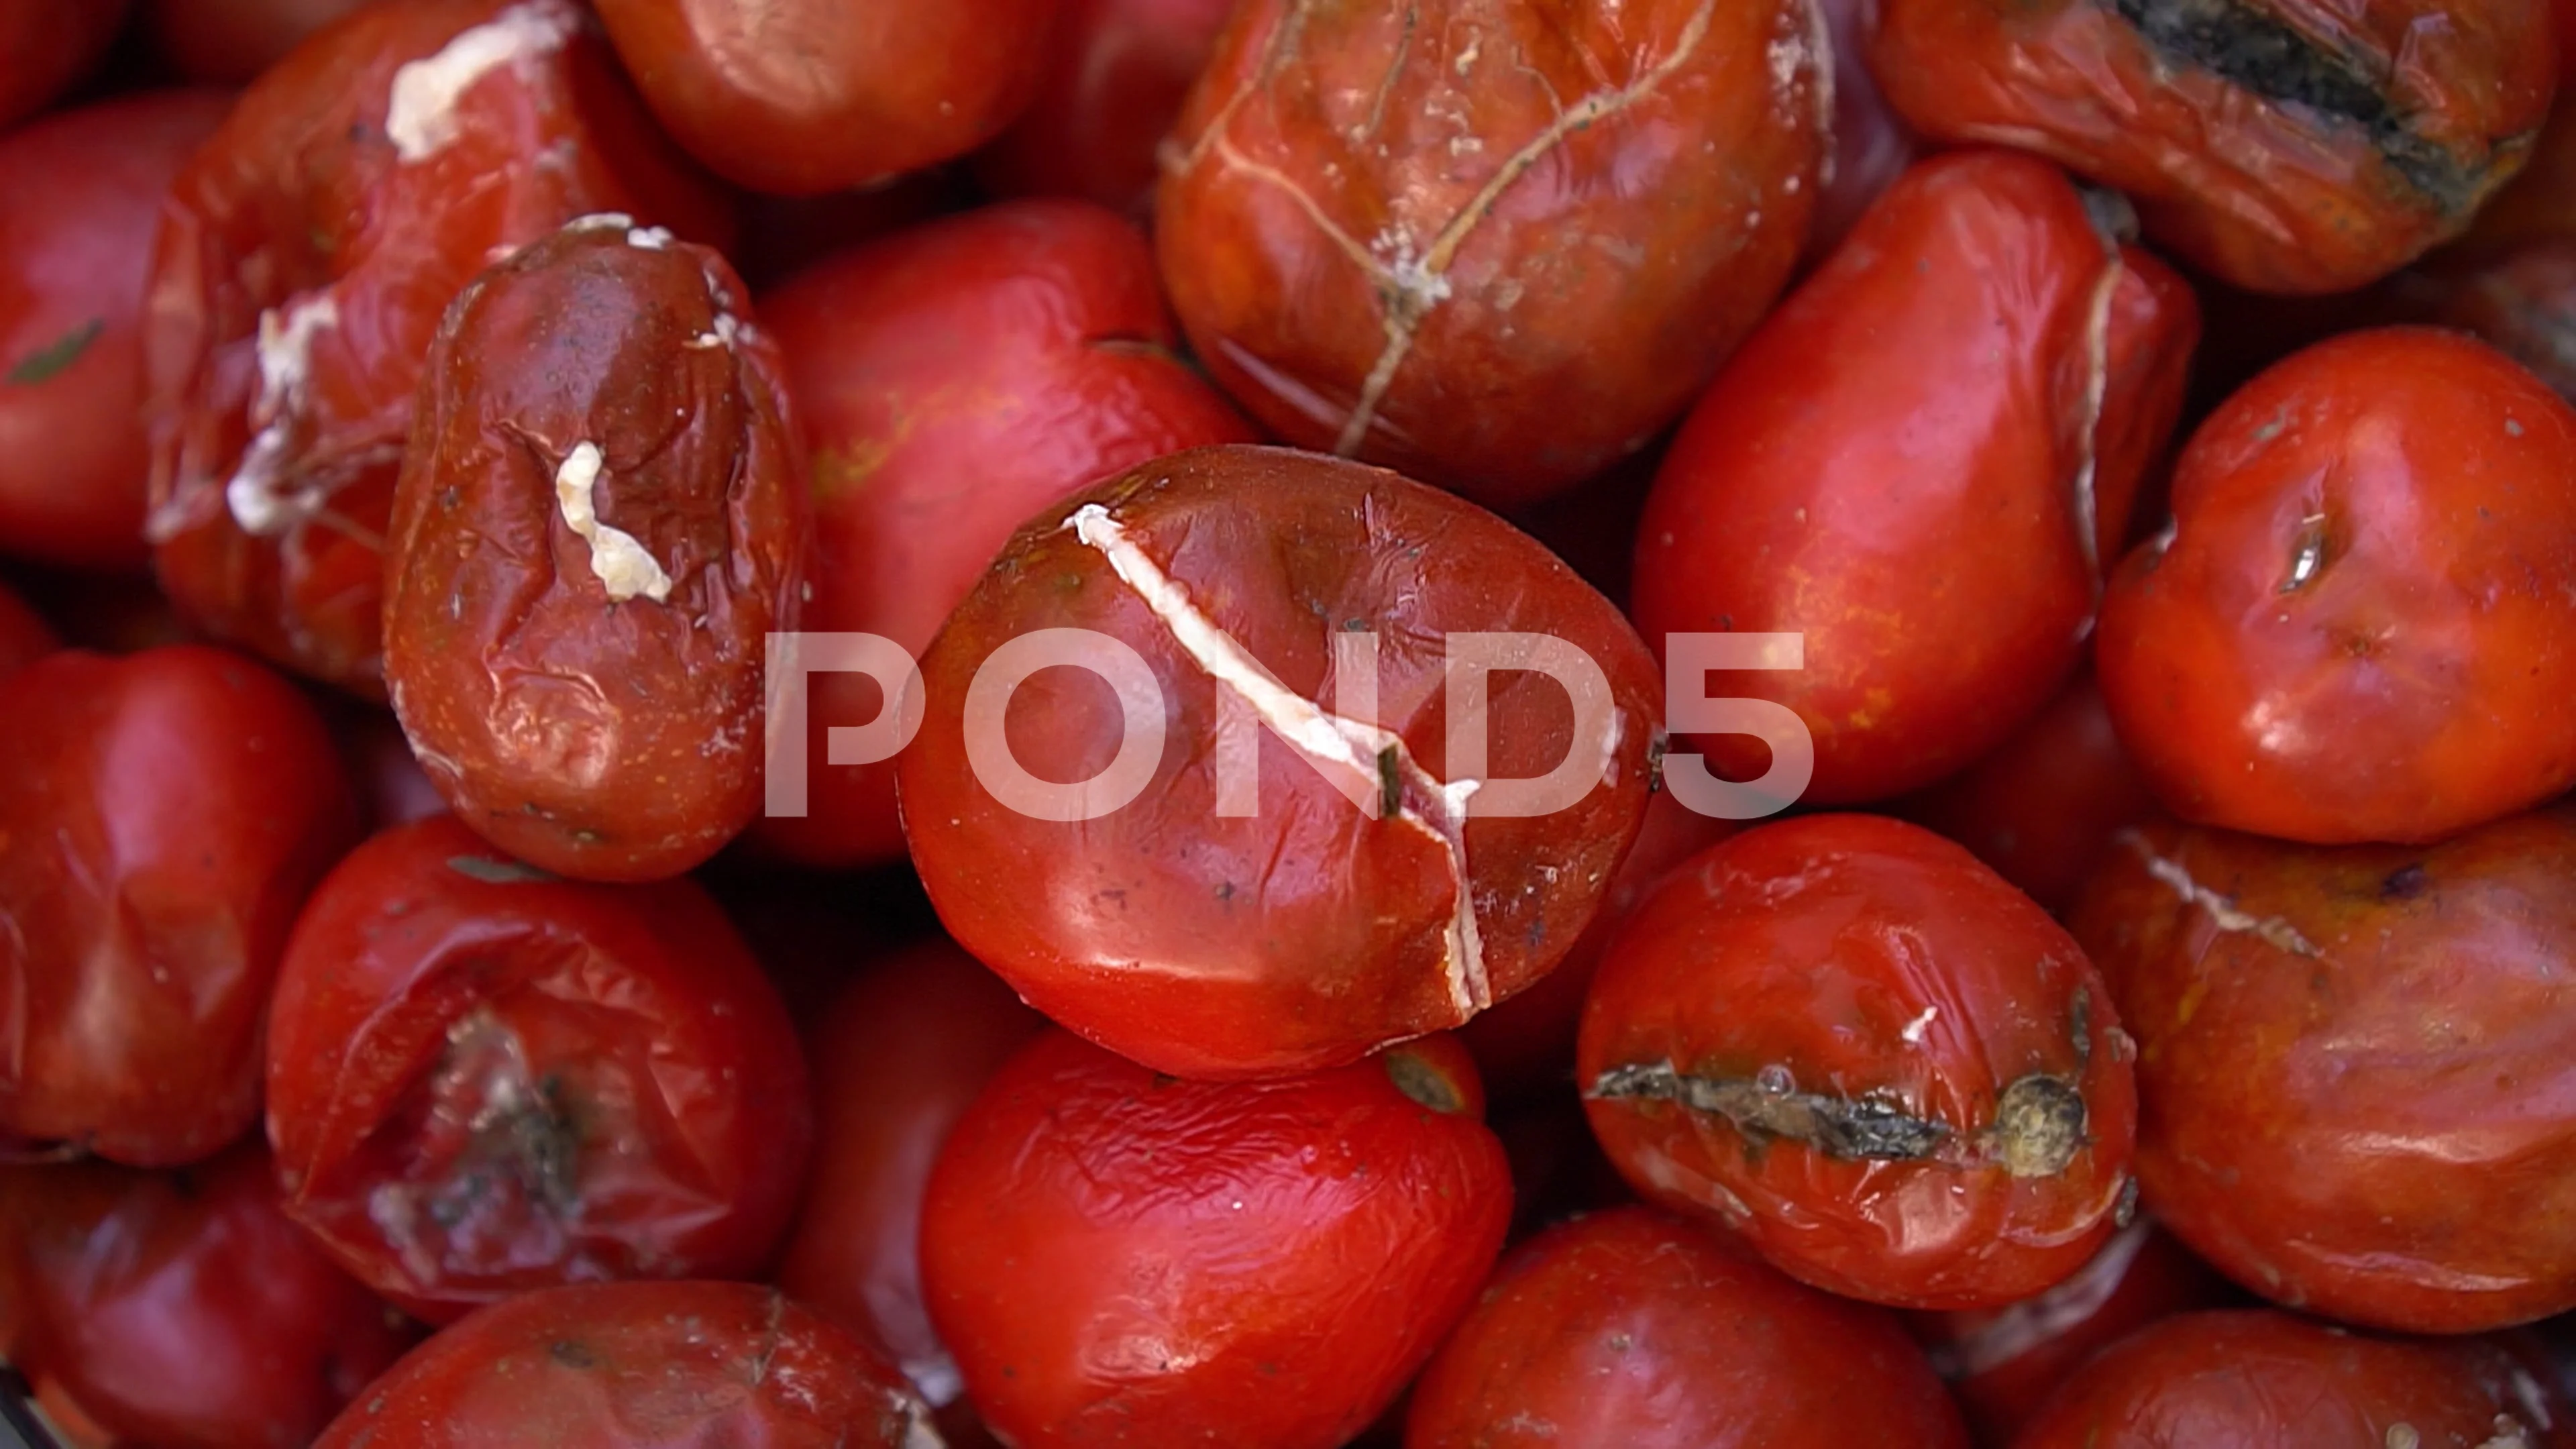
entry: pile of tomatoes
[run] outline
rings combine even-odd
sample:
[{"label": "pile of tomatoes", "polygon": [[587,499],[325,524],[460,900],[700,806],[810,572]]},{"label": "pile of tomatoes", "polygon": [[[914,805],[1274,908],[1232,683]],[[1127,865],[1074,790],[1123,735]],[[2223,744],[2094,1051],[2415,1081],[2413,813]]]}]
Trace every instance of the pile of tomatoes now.
[{"label": "pile of tomatoes", "polygon": [[0,1353],[15,1432],[79,1449],[774,1444],[916,1449],[2576,1447],[2576,99],[2576,2],[2430,0],[0,0]]}]

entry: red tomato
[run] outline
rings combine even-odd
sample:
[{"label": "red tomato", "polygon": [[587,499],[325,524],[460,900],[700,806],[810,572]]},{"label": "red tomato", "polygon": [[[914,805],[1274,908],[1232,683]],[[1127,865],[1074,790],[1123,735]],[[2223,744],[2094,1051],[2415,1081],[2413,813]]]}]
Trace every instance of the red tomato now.
[{"label": "red tomato", "polygon": [[[1053,506],[1019,532],[924,658],[926,722],[897,764],[910,846],[929,892],[954,937],[1055,1020],[1148,1066],[1203,1078],[1273,1075],[1343,1065],[1393,1041],[1452,1027],[1537,981],[1587,927],[1645,810],[1660,691],[1647,650],[1613,608],[1534,542],[1464,500],[1378,469],[1288,450],[1224,446],[1167,457]],[[1450,678],[1478,666],[1467,634],[1545,635],[1555,666],[1584,687],[1580,718],[1569,684],[1519,663],[1485,690],[1486,760],[1451,759],[1450,720],[1474,728],[1474,703]],[[1126,670],[1121,695],[1089,669],[1038,667],[1000,702],[988,681],[1057,636],[1040,629],[1088,629],[1069,648],[1096,667]],[[1123,770],[1123,800],[1095,780]]]},{"label": "red tomato", "polygon": [[[141,310],[161,201],[181,167],[227,113],[232,99],[219,91],[172,91],[133,96],[57,114],[0,137],[0,196],[42,197],[45,204],[0,207],[0,551],[68,565],[139,568],[150,559],[143,535],[149,460],[141,418]],[[93,7],[71,2],[65,13]]]},{"label": "red tomato", "polygon": [[382,596],[385,681],[406,734],[440,794],[484,837],[537,866],[585,880],[664,879],[700,865],[760,814],[766,740],[762,724],[772,634],[796,630],[809,524],[804,458],[777,351],[748,320],[746,291],[719,255],[612,213],[575,222],[480,275],[451,303],[424,365],[414,424],[395,491]]},{"label": "red tomato", "polygon": [[[764,301],[763,317],[782,351],[813,455],[817,529],[805,629],[887,636],[917,658],[1023,521],[1081,487],[1158,457],[1203,445],[1252,441],[1250,427],[1212,387],[1180,360],[1144,238],[1131,224],[1088,204],[1039,201],[1004,204],[920,227],[813,267]],[[755,837],[777,855],[809,865],[847,866],[902,858],[893,761],[835,766],[828,758],[829,729],[868,724],[885,703],[879,685],[864,674],[813,674],[804,731],[809,796],[805,816],[767,815]]]},{"label": "red tomato", "polygon": [[907,175],[877,186],[806,197],[744,196],[742,236],[726,256],[764,301],[773,288],[816,262],[973,204],[972,184],[959,168],[941,168]]},{"label": "red tomato", "polygon": [[379,693],[383,539],[424,358],[449,300],[493,260],[583,214],[623,210],[710,240],[730,231],[724,202],[659,136],[574,0],[409,0],[369,6],[318,32],[258,80],[173,186],[153,268],[143,345],[154,456],[151,529],[162,586],[197,626],[327,681]]},{"label": "red tomato", "polygon": [[2491,347],[2434,330],[2388,329],[2346,335],[2298,353],[2236,394],[2203,425],[2179,461],[2172,532],[2133,551],[2110,587],[2096,650],[2102,687],[2123,743],[2169,808],[2200,822],[2315,843],[2436,840],[2567,791],[2576,772],[2576,594],[2564,586],[2576,563],[2576,410]]},{"label": "red tomato", "polygon": [[2576,810],[2563,806],[2495,823],[2436,847],[2307,847],[2167,824],[2130,833],[2088,889],[2070,924],[2100,965],[2141,1048],[2139,1174],[2146,1205],[2181,1239],[2244,1285],[2288,1305],[2356,1323],[2420,1332],[2484,1331],[2576,1308],[2576,891]]},{"label": "red tomato", "polygon": [[1758,827],[1708,850],[1671,873],[1625,920],[1599,970],[1585,1014],[1577,1064],[1595,1129],[1613,1160],[1646,1199],[1721,1222],[1791,1276],[1845,1295],[1905,1307],[1957,1309],[2009,1304],[2070,1276],[2129,1212],[2135,1109],[2130,1050],[2101,979],[2063,928],[1959,847],[1917,827],[1871,816],[1824,814]]},{"label": "red tomato", "polygon": [[1837,247],[1877,198],[1902,175],[1917,153],[1920,144],[1887,101],[1866,61],[1870,33],[1881,0],[1817,0],[1830,30],[1833,70],[1831,141],[1835,150],[1818,202],[1806,255],[1820,259]]},{"label": "red tomato", "polygon": [[892,1367],[860,1339],[771,1289],[724,1282],[623,1282],[537,1290],[490,1306],[447,1329],[407,1357],[327,1429],[315,1449],[481,1449],[497,1445],[543,1445],[550,1449],[917,1449],[926,1442],[924,1412]]},{"label": "red tomato", "polygon": [[129,1444],[253,1446],[307,1444],[351,1398],[398,1358],[415,1336],[395,1313],[341,1271],[281,1212],[268,1152],[253,1141],[199,1167],[158,1174],[98,1164],[13,1169],[0,1179],[0,1291],[9,1301],[0,1350],[55,1403],[69,1402],[107,1438]]},{"label": "red tomato", "polygon": [[1779,293],[1806,238],[1827,158],[1831,81],[1824,19],[1811,0],[1428,0],[1408,5],[1242,0],[1184,111],[1156,205],[1156,239],[1165,280],[1195,350],[1222,386],[1286,441],[1387,465],[1499,506],[1527,502],[1601,472],[1675,418]]},{"label": "red tomato", "polygon": [[257,1121],[263,1017],[288,932],[306,895],[355,834],[354,806],[325,725],[298,691],[257,664],[218,650],[183,644],[115,660],[72,650],[44,657],[0,685],[0,955],[0,1136],[60,1142],[117,1161],[150,1166],[188,1163],[216,1153]]},{"label": "red tomato", "polygon": [[1148,213],[1160,166],[1158,154],[1198,76],[1207,66],[1234,0],[1064,0],[1046,50],[1034,100],[1015,122],[974,158],[975,175],[998,196],[1054,195],[1086,199],[1137,217]]},{"label": "red tomato", "polygon": [[1911,1315],[1911,1325],[1985,1444],[2009,1445],[2052,1390],[2098,1350],[2153,1322],[2176,1313],[2230,1305],[2238,1298],[2230,1284],[2142,1216],[2113,1236],[2096,1256],[2073,1276],[2033,1296],[1995,1310]]},{"label": "red tomato", "polygon": [[0,583],[0,680],[60,647],[60,642],[49,624],[15,592]]},{"label": "red tomato", "polygon": [[2441,296],[2435,315],[2442,324],[2472,333],[2512,357],[2565,399],[2576,403],[2576,233],[2529,242],[2437,283]]},{"label": "red tomato", "polygon": [[237,85],[250,82],[286,56],[306,36],[365,4],[367,0],[144,0],[144,22],[158,51],[182,74],[199,81]]},{"label": "red tomato", "polygon": [[2348,292],[2390,272],[2463,229],[2482,201],[2514,173],[2548,109],[2556,66],[2545,0],[2230,0],[2117,0],[1883,0],[1870,60],[1887,95],[1907,119],[1937,141],[2009,143],[2045,154],[2136,199],[2150,235],[2226,280],[2258,291]]},{"label": "red tomato", "polygon": [[1638,1449],[1840,1449],[1861,1445],[1965,1449],[1969,1442],[1955,1406],[1891,1314],[1822,1294],[1730,1251],[1694,1226],[1641,1207],[1602,1212],[1551,1230],[1516,1249],[1413,1389],[1405,1449],[1572,1449],[1572,1445]]},{"label": "red tomato", "polygon": [[2213,1311],[2172,1316],[2127,1338],[2083,1365],[2044,1406],[2014,1444],[2015,1449],[2299,1449],[2303,1446],[2353,1445],[2358,1449],[2531,1449],[2568,1442],[2564,1434],[2550,1434],[2557,1408],[2520,1391],[2530,1383],[2494,1345],[2471,1340],[2391,1341],[2356,1335],[2273,1311]]},{"label": "red tomato", "polygon": [[296,927],[271,1010],[267,1122],[291,1214],[358,1278],[433,1323],[529,1288],[606,1278],[750,1275],[766,1262],[794,1207],[811,1139],[810,1090],[792,1024],[721,910],[695,884],[673,880],[647,889],[564,882],[501,855],[444,815],[376,835],[324,881]]},{"label": "red tomato", "polygon": [[933,1321],[955,1354],[974,1405],[998,1434],[1021,1449],[1211,1442],[1257,1449],[1333,1449],[1360,1432],[1392,1399],[1472,1300],[1501,1245],[1511,1210],[1504,1153],[1481,1121],[1482,1095],[1463,1049],[1439,1036],[1397,1047],[1373,1060],[1290,1081],[1196,1084],[1162,1076],[1053,1030],[1008,1063],[957,1125],[932,1177],[923,1219],[923,1277]]},{"label": "red tomato", "polygon": [[5,128],[42,109],[76,81],[87,75],[110,47],[122,25],[131,0],[0,0],[0,128]]},{"label": "red tomato", "polygon": [[1046,1022],[1021,1004],[997,978],[951,943],[938,941],[915,946],[876,964],[839,994],[807,1036],[808,1055],[816,1065],[816,1152],[802,1207],[780,1261],[776,1282],[794,1298],[886,1344],[925,1400],[944,1409],[962,1392],[957,1366],[934,1332],[922,1300],[919,1247],[924,1197],[934,1164],[951,1129],[989,1079]]},{"label": "red tomato", "polygon": [[[1767,320],[1701,399],[1667,457],[1640,527],[1633,613],[1650,641],[1685,631],[1803,633],[1801,669],[1720,673],[1712,693],[1773,701],[1797,712],[1814,743],[1810,804],[1867,802],[1927,784],[1983,755],[2031,718],[2078,664],[2107,559],[2119,546],[2141,474],[2173,426],[2199,321],[2188,289],[2156,260],[2105,235],[2077,189],[2051,165],[2009,152],[1950,153],[1917,166],[1883,197],[1826,265]],[[1694,738],[1735,779],[1760,773],[1766,747],[1745,735]]]},{"label": "red tomato", "polygon": [[598,0],[600,17],[664,126],[698,157],[729,179],[755,190],[800,196],[856,186],[962,155],[989,139],[1025,107],[1034,92],[1057,0],[943,0],[939,3],[850,4],[845,0]]}]

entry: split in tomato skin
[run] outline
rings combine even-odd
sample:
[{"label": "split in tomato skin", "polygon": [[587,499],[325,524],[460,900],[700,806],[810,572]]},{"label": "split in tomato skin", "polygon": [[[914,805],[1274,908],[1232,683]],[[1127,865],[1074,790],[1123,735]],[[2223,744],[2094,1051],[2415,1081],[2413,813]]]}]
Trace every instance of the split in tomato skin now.
[{"label": "split in tomato skin", "polygon": [[2166,807],[2197,822],[2311,843],[2430,842],[2538,803],[2576,785],[2576,596],[2566,588],[2576,557],[2576,410],[2504,355],[2475,340],[2429,329],[2389,328],[2346,334],[2295,354],[2235,394],[2198,430],[2177,465],[2171,534],[2136,548],[2112,580],[2095,646],[2099,678],[2119,736]]},{"label": "split in tomato skin", "polygon": [[49,623],[16,592],[0,582],[0,681],[63,646]]},{"label": "split in tomato skin", "polygon": [[[804,628],[813,632],[857,631],[888,637],[917,659],[1021,524],[1049,505],[1099,480],[1187,448],[1255,440],[1248,422],[1176,353],[1180,342],[1161,299],[1149,244],[1135,226],[1092,204],[1042,200],[1007,203],[929,224],[814,265],[761,302],[764,327],[777,340],[812,455],[816,524]],[[855,765],[830,763],[828,731],[876,720],[887,701],[867,675],[819,672],[806,677],[807,814],[764,816],[754,838],[768,852],[805,865],[842,868],[903,858],[893,759]]]},{"label": "split in tomato skin", "polygon": [[189,79],[210,84],[241,85],[253,81],[313,32],[363,6],[368,0],[143,0],[143,22],[157,53]]},{"label": "split in tomato skin", "polygon": [[38,112],[94,69],[115,40],[128,11],[130,0],[0,0],[0,128],[6,128]]},{"label": "split in tomato skin", "polygon": [[0,135],[0,196],[42,199],[43,204],[0,207],[0,553],[66,566],[141,571],[150,561],[143,535],[149,458],[141,419],[141,314],[161,203],[174,177],[226,114],[232,98],[213,90],[173,90],[125,97],[59,113]]},{"label": "split in tomato skin", "polygon": [[472,1449],[505,1444],[545,1445],[552,1449],[633,1449],[637,1446],[761,1446],[765,1449],[920,1449],[927,1415],[894,1369],[864,1340],[770,1288],[731,1281],[592,1283],[532,1291],[487,1307],[442,1331],[401,1361],[328,1427],[315,1449]]},{"label": "split in tomato skin", "polygon": [[144,319],[145,396],[153,456],[149,532],[163,589],[197,628],[329,683],[379,696],[384,537],[423,362],[449,300],[492,261],[584,214],[619,210],[713,243],[731,238],[731,203],[658,134],[583,7],[568,0],[409,0],[366,7],[319,31],[254,83],[173,185],[156,249]]},{"label": "split in tomato skin", "polygon": [[289,1212],[359,1279],[429,1322],[445,1322],[480,1304],[551,1284],[623,1277],[747,1277],[766,1264],[794,1209],[812,1141],[812,1104],[803,1056],[777,995],[719,908],[691,881],[630,888],[563,881],[499,854],[450,816],[388,830],[361,846],[316,892],[289,947],[270,1018],[267,1116]]},{"label": "split in tomato skin", "polygon": [[1829,1291],[1899,1307],[1955,1309],[2000,1306],[2043,1289],[2080,1269],[2129,1212],[2136,1105],[2129,1044],[2101,979],[2063,928],[1958,846],[1910,824],[1866,815],[1815,815],[1763,826],[1727,840],[1674,870],[1626,919],[1595,979],[1579,1043],[1578,1072],[1596,1134],[1642,1197],[1728,1227],[1779,1269]]},{"label": "split in tomato skin", "polygon": [[1965,1449],[1970,1444],[1956,1408],[1916,1347],[1889,1312],[1828,1296],[1731,1250],[1700,1226],[1644,1207],[1595,1213],[1549,1230],[1515,1249],[1411,1392],[1405,1449],[1545,1449],[1576,1445],[1650,1449],[1799,1449],[1865,1445]]},{"label": "split in tomato skin", "polygon": [[344,1405],[411,1346],[417,1331],[329,1260],[281,1211],[268,1152],[255,1139],[198,1166],[155,1173],[95,1163],[0,1169],[0,1350],[50,1405],[67,1403],[113,1442],[167,1445],[307,1444]]},{"label": "split in tomato skin", "polygon": [[308,892],[356,837],[355,805],[324,722],[296,688],[253,661],[205,646],[180,644],[117,659],[71,650],[44,656],[0,685],[0,972],[0,1137],[55,1144],[138,1166],[175,1166],[213,1156],[258,1120],[262,1020],[289,931]]},{"label": "split in tomato skin", "polygon": [[799,1215],[780,1257],[776,1282],[794,1298],[886,1345],[928,1403],[945,1410],[962,1392],[956,1364],[936,1335],[922,1301],[919,1246],[928,1180],[950,1131],[994,1073],[1047,1023],[951,941],[935,940],[904,949],[872,965],[835,998],[806,1037],[817,1090],[816,1152]]},{"label": "split in tomato skin", "polygon": [[972,158],[975,177],[997,197],[1061,196],[1082,198],[1140,219],[1148,213],[1160,168],[1160,151],[1198,77],[1208,65],[1234,0],[1062,0],[1033,99],[1013,123]]},{"label": "split in tomato skin", "polygon": [[2568,1443],[2562,1407],[2536,1397],[2541,1390],[2493,1344],[2475,1340],[2388,1340],[2345,1331],[2272,1310],[2212,1310],[2169,1317],[2117,1343],[2077,1369],[2014,1441],[2014,1449],[2160,1449],[2174,1445],[2245,1446],[2250,1449],[2300,1445],[2418,1446],[2422,1449],[2539,1449]]},{"label": "split in tomato skin", "polygon": [[[1563,957],[1589,923],[1646,810],[1661,698],[1650,655],[1618,611],[1536,543],[1464,500],[1379,469],[1311,454],[1240,446],[1201,449],[1159,460],[1052,506],[1013,539],[923,658],[925,722],[896,765],[907,833],[921,876],[952,935],[1039,1009],[1076,1032],[1157,1069],[1199,1078],[1249,1078],[1340,1066],[1393,1041],[1449,1028],[1527,987]],[[1487,759],[1450,779],[1451,711],[1471,723],[1448,678],[1472,664],[1475,632],[1543,635],[1579,683],[1578,655],[1599,672],[1580,692],[1531,666],[1494,673],[1486,700]],[[1003,702],[974,683],[1001,651],[1056,627],[1093,631],[1076,651],[1090,664],[1129,671],[1133,705],[1088,668],[1038,668]],[[1136,788],[1122,804],[1049,795],[1116,769]],[[995,735],[1040,789],[1000,770]],[[1040,818],[1056,809],[1105,811],[1087,819]]]},{"label": "split in tomato skin", "polygon": [[1384,1409],[1473,1299],[1502,1244],[1512,1199],[1503,1150],[1482,1121],[1482,1092],[1464,1049],[1438,1035],[1396,1047],[1376,1059],[1304,1077],[1253,1083],[1193,1083],[1157,1074],[1059,1031],[1047,1031],[1005,1066],[956,1126],[933,1174],[923,1218],[923,1278],[932,1319],[956,1356],[973,1404],[998,1434],[1023,1449],[1219,1441],[1259,1449],[1335,1449]]},{"label": "split in tomato skin", "polygon": [[2366,6],[2291,0],[1886,0],[1869,57],[1883,89],[1906,119],[1936,141],[2006,143],[2037,151],[2135,198],[2150,237],[2232,284],[2263,292],[2334,293],[2366,286],[2463,230],[2484,200],[2517,171],[2548,111],[2556,70],[2546,0],[2402,0]]},{"label": "split in tomato skin", "polygon": [[1181,117],[1156,203],[1156,239],[1165,281],[1195,351],[1223,387],[1284,441],[1378,463],[1502,508],[1527,503],[1598,474],[1672,422],[1780,292],[1804,245],[1828,160],[1832,78],[1824,18],[1811,0],[1433,0],[1401,6],[1247,0],[1237,7]]},{"label": "split in tomato skin", "polygon": [[2138,1044],[2142,1120],[2137,1164],[2146,1207],[2197,1253],[2250,1289],[2284,1304],[2354,1323],[2408,1331],[2471,1333],[2576,1309],[2576,907],[2566,884],[2576,869],[2576,814],[2559,807],[2495,823],[2435,847],[2308,847],[2164,823],[2130,833],[2089,887],[2070,924],[2104,971]]},{"label": "split in tomato skin", "polygon": [[966,154],[1010,123],[1035,93],[1058,0],[951,0],[935,4],[852,4],[845,0],[601,0],[596,9],[664,128],[712,169],[752,191],[807,196],[870,183]]},{"label": "split in tomato skin", "polygon": [[[1984,754],[2035,715],[2079,663],[2107,561],[2120,546],[2140,479],[2174,427],[2200,322],[2189,288],[2158,261],[2103,230],[2102,210],[2050,163],[2003,151],[1964,151],[1921,162],[1886,192],[1832,258],[1763,323],[1695,407],[1662,466],[1638,532],[1633,612],[1645,636],[1747,631],[1803,634],[1802,668],[1719,674],[1711,694],[1770,700],[1797,712],[1814,744],[1807,804],[1865,803],[1929,784]],[[1733,779],[1760,774],[1766,748],[1746,735],[1693,739]]]}]

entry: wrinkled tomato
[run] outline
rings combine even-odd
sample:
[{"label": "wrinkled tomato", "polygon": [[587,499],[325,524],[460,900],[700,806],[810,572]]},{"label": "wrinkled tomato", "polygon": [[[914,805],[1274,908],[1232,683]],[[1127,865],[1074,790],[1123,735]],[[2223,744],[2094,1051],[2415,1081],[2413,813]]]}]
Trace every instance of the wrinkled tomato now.
[{"label": "wrinkled tomato", "polygon": [[267,1124],[291,1214],[360,1280],[432,1322],[535,1287],[612,1278],[750,1275],[765,1263],[794,1209],[811,1139],[811,1104],[802,1053],[775,993],[719,908],[692,882],[628,888],[563,881],[498,854],[452,817],[439,816],[374,836],[325,881],[296,927],[271,1010]]}]

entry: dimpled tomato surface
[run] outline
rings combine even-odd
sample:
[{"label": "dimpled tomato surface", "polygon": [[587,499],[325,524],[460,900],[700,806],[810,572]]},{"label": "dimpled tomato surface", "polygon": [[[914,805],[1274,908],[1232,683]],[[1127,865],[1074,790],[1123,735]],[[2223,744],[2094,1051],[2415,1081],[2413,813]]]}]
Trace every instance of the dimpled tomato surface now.
[{"label": "dimpled tomato surface", "polygon": [[[1055,1020],[1140,1062],[1185,1076],[1246,1077],[1341,1065],[1391,1041],[1451,1027],[1528,986],[1561,959],[1588,925],[1645,810],[1659,702],[1650,655],[1618,612],[1539,545],[1473,505],[1383,470],[1284,449],[1207,448],[1160,460],[1053,506],[1020,531],[923,659],[926,719],[897,767],[907,833],[922,876],[952,935]],[[1452,678],[1506,657],[1515,662],[1477,683]]]},{"label": "dimpled tomato surface", "polygon": [[811,1142],[811,1092],[793,1028],[768,981],[717,905],[692,881],[623,888],[559,880],[502,855],[445,815],[376,835],[326,880],[296,928],[270,1015],[267,1124],[290,1214],[354,1275],[425,1319],[444,1323],[481,1304],[555,1284],[630,1277],[752,1276],[764,1266],[792,1214]]},{"label": "dimpled tomato surface", "polygon": [[958,1124],[932,1178],[923,1219],[923,1273],[931,1317],[957,1357],[969,1396],[986,1423],[1020,1449],[1222,1443],[1242,1449],[1335,1449],[1382,1412],[1470,1303],[1502,1244],[1512,1201],[1503,1149],[1482,1122],[1482,1095],[1466,1053],[1445,1036],[1400,1046],[1374,1060],[1300,1078],[1252,1083],[1194,1083],[1163,1076],[1054,1030],[1005,1065]]},{"label": "dimpled tomato surface", "polygon": [[451,297],[491,261],[585,213],[624,209],[706,240],[730,233],[729,207],[654,129],[583,8],[569,0],[417,0],[370,6],[322,29],[258,79],[172,187],[147,294],[144,352],[153,452],[151,534],[162,587],[195,626],[316,677],[368,693],[381,692],[379,639],[385,530],[423,358]]},{"label": "dimpled tomato surface", "polygon": [[2129,1211],[2136,1104],[2128,1044],[2103,983],[2072,938],[2036,905],[1954,844],[1903,822],[1862,815],[1815,815],[1755,828],[1684,862],[1626,919],[1595,979],[1579,1044],[1578,1073],[1596,1135],[1641,1195],[1729,1230],[1791,1276],[1851,1297],[1915,1308],[1990,1308],[2031,1294],[2076,1272]]},{"label": "dimpled tomato surface", "polygon": [[1599,472],[1669,423],[1777,295],[1805,242],[1826,162],[1832,91],[1825,18],[1810,0],[1446,0],[1400,6],[1249,0],[1238,6],[1180,121],[1157,204],[1156,235],[1166,282],[1194,348],[1221,384],[1285,441],[1384,464],[1499,506],[1533,500]]}]

